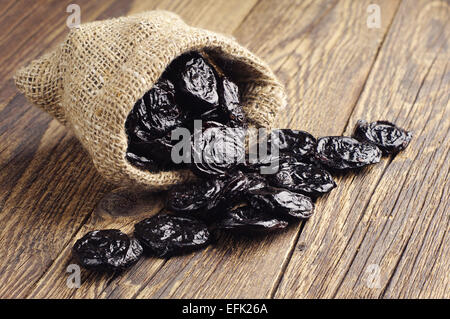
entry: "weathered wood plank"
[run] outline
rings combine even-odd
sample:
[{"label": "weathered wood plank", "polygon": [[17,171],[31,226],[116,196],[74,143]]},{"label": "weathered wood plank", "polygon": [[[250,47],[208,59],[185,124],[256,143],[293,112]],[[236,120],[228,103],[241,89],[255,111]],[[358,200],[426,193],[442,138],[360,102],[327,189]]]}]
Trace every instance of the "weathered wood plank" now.
[{"label": "weathered wood plank", "polygon": [[[352,77],[351,83],[361,88],[365,81],[376,55],[377,49],[387,29],[387,24],[375,33],[378,38],[370,39],[371,31],[360,27],[358,23],[369,2],[345,2],[331,3],[327,6],[323,3],[305,2],[295,6],[290,2],[279,2],[263,1],[258,4],[245,21],[234,34],[238,40],[245,38],[243,42],[263,57],[278,57],[272,61],[287,82],[288,87],[297,82],[298,65],[306,64],[313,70],[309,71],[311,80],[317,78],[321,85],[311,86],[310,90],[316,92],[315,96],[326,87],[338,85],[342,81],[343,88],[348,78]],[[284,233],[251,240],[224,235],[219,238],[217,244],[203,251],[188,256],[173,258],[167,261],[156,274],[150,273],[140,273],[133,279],[145,278],[136,295],[129,295],[129,283],[120,282],[107,288],[101,296],[112,298],[122,297],[153,298],[182,298],[213,297],[232,298],[271,297],[296,242],[301,225],[297,224]],[[346,65],[334,64],[328,69],[321,67],[315,70],[316,59],[311,66],[302,57],[310,54],[324,59],[333,57],[340,54],[331,51],[327,44],[335,44],[343,56],[349,55],[355,57],[353,61],[361,69],[350,75],[342,71]],[[281,35],[277,28],[280,18],[290,26],[295,20],[298,28],[289,28]],[[354,94],[352,98],[344,99],[342,108],[348,108],[348,115],[356,102],[358,94]],[[392,18],[396,9],[395,2],[386,2],[386,15]],[[291,117],[298,111],[293,107],[284,111],[280,117]],[[296,92],[289,91],[291,105],[299,105]],[[312,100],[307,101],[312,108],[322,104],[320,100]],[[257,32],[264,40],[262,41],[250,32],[265,29]],[[275,11],[283,15],[278,18],[271,18]],[[310,53],[311,47],[304,44],[314,42],[314,51]],[[299,118],[294,126],[305,127]],[[345,125],[347,118],[342,117],[341,128]],[[298,47],[284,43],[296,43]],[[266,39],[271,44],[265,45]],[[327,81],[320,82],[324,77]],[[342,93],[337,90],[336,95]],[[335,30],[340,30],[336,35]]]},{"label": "weathered wood plank", "polygon": [[[200,25],[206,23],[212,23],[210,28],[223,32],[228,31],[230,34],[252,7],[255,2],[250,0],[244,5],[238,5],[238,1],[217,1],[213,2],[207,1],[160,1],[146,2],[136,1],[130,9],[131,13],[145,10],[156,9],[169,9],[179,14],[187,21],[195,22]],[[81,289],[69,289],[66,284],[67,273],[66,272],[67,265],[71,262],[71,248],[75,239],[68,243],[66,240],[64,248],[45,274],[36,284],[29,297],[33,298],[42,297],[58,297],[56,298],[69,297],[77,298],[86,297],[96,297],[100,295],[111,282],[115,282],[116,278],[106,275],[98,275],[83,271],[82,275],[83,283]],[[103,216],[100,217],[95,214],[91,217],[76,234],[76,238],[80,237],[90,230],[96,229],[113,228],[118,228],[124,231],[132,231],[132,225],[143,217],[119,217],[111,218]],[[148,261],[142,261],[129,272],[125,274],[125,278],[132,277],[135,272],[140,273],[144,268],[147,273],[154,273],[162,264],[164,260],[154,260],[149,263]],[[155,202],[153,210],[146,213],[151,214],[161,208],[161,200]],[[217,24],[213,24],[211,20],[211,16],[223,16],[229,19],[216,19]],[[142,282],[142,274],[137,280],[138,284]],[[129,288],[129,293],[133,294],[133,289]],[[201,9],[201,14],[197,14],[199,9]],[[145,267],[140,266],[145,263]],[[225,22],[229,23],[228,27]]]},{"label": "weathered wood plank", "polygon": [[[450,14],[448,1],[403,1],[358,102],[351,116],[345,133],[350,134],[354,123],[362,117],[368,120],[389,119],[414,132],[415,136],[409,148],[395,157],[385,158],[381,163],[356,176],[350,175],[340,179],[339,186],[327,199],[318,205],[318,214],[306,224],[275,296],[279,298],[356,297],[412,297],[421,296],[448,297],[448,271],[450,264],[448,249],[448,192],[450,108],[449,103],[450,80],[448,71],[449,51],[448,47]],[[331,134],[340,134],[340,130],[333,130]]]},{"label": "weathered wood plank", "polygon": [[[71,261],[70,250],[75,239],[94,228],[119,228],[129,233],[139,216],[112,216],[92,212],[95,205],[111,188],[95,171],[86,154],[72,135],[39,110],[29,106],[23,96],[17,95],[10,76],[16,67],[34,58],[57,43],[65,35],[66,2],[55,1],[39,2],[44,8],[34,8],[20,1],[1,13],[0,26],[12,32],[0,35],[0,59],[2,66],[0,84],[0,184],[5,192],[0,192],[0,234],[0,282],[0,297],[103,298],[134,297],[307,297],[449,297],[449,205],[448,201],[449,141],[448,1],[416,2],[405,0],[377,59],[378,52],[400,1],[380,1],[382,24],[380,29],[367,29],[366,10],[371,1],[261,1],[254,7],[256,1],[142,1],[128,2],[111,0],[99,3],[78,1],[82,9],[82,22],[158,8],[176,11],[189,23],[233,35],[242,43],[268,61],[287,85],[290,105],[278,118],[279,126],[305,129],[315,134],[340,134],[348,122],[351,127],[360,116],[372,120],[382,117],[396,120],[400,124],[415,131],[416,136],[408,150],[359,175],[340,178],[339,188],[318,203],[316,215],[306,223],[299,239],[301,225],[295,225],[283,233],[251,240],[224,235],[219,237],[218,244],[200,252],[168,260],[144,259],[127,272],[115,277],[83,272],[81,289],[68,289],[66,267]],[[367,265],[378,264],[381,270],[381,289],[367,289]],[[161,207],[160,193],[149,199],[153,206],[145,215],[155,212]],[[11,27],[15,16],[23,22],[16,29]]]},{"label": "weathered wood plank", "polygon": [[[34,282],[39,279],[67,242],[85,221],[95,204],[110,187],[98,174],[81,146],[69,132],[43,112],[29,105],[23,96],[16,93],[12,82],[10,72],[2,68],[3,74],[8,77],[6,89],[1,91],[4,104],[0,105],[0,168],[0,182],[4,191],[0,193],[0,220],[2,227],[0,234],[2,245],[0,252],[2,259],[0,267],[0,296],[9,298],[25,296],[30,290]],[[7,63],[7,68],[15,69],[26,54],[32,56],[55,44],[51,42],[67,32],[65,6],[64,2],[41,2],[35,16],[26,10],[17,14],[16,18],[21,21],[17,36],[21,37],[21,41],[15,41],[15,37],[2,41],[2,50],[8,47],[8,55],[2,55],[2,64]],[[117,8],[106,2],[101,6],[85,6],[82,14],[85,19],[95,19],[101,13],[118,14]],[[32,35],[37,28],[43,32],[30,36],[27,32]],[[41,38],[44,33],[48,38]],[[43,14],[49,10],[48,16]],[[53,11],[47,6],[53,6]]]}]

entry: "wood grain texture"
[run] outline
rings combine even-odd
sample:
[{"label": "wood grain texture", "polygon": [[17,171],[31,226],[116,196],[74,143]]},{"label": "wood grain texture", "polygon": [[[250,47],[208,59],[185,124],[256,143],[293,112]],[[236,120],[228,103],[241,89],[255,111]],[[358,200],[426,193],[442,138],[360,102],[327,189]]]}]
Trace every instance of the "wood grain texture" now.
[{"label": "wood grain texture", "polygon": [[[234,298],[271,297],[277,287],[279,279],[289,258],[301,227],[301,223],[280,234],[251,241],[222,235],[215,246],[187,257],[173,258],[166,262],[161,269],[145,283],[136,298],[194,298],[201,297]],[[293,52],[301,52],[301,44],[316,41],[317,52],[311,53],[326,59],[331,52],[325,48],[332,40],[342,44],[338,51],[361,57],[352,61],[362,69],[361,76],[353,76],[352,80],[356,87],[361,87],[365,81],[375,58],[378,46],[388,26],[378,32],[378,40],[369,39],[367,29],[362,28],[356,23],[362,16],[354,13],[365,9],[369,2],[358,2],[360,6],[352,7],[354,2],[325,3],[305,2],[301,5],[294,6],[291,1],[279,2],[261,1],[254,9],[234,34],[239,41],[241,36],[247,38],[242,41],[263,57],[267,54],[278,57],[274,64],[280,73],[298,69],[297,64],[308,63],[302,59],[295,60]],[[321,66],[315,72],[329,81],[323,81],[322,86],[334,85],[335,81],[344,84],[349,75],[341,71],[348,66],[336,63],[336,67],[325,69]],[[280,21],[270,19],[271,12],[279,10],[287,21],[302,21],[306,24],[297,23],[297,28],[288,28],[281,38],[276,35],[280,32],[276,27]],[[102,297],[129,297],[128,289],[119,284],[110,295],[106,294]],[[356,101],[357,95],[342,102],[342,109],[347,108],[349,114]],[[290,118],[298,113],[294,107],[283,111],[279,119]],[[343,23],[335,17],[340,17],[347,24],[338,35],[331,32]],[[318,96],[323,87],[311,87],[311,96]],[[272,39],[270,45],[256,45],[265,42],[256,37],[260,34],[265,39]],[[386,15],[390,10],[392,19],[396,5],[386,5]],[[257,33],[250,39],[247,32],[264,29],[261,33]],[[290,96],[290,105],[299,105],[294,96]],[[309,100],[310,105],[314,107],[323,100]],[[372,45],[373,49],[368,59],[364,53]],[[293,46],[285,47],[284,42],[298,44],[297,48]],[[298,79],[291,74],[287,85]],[[344,128],[347,118],[343,117],[342,123],[336,122],[336,126],[340,124]],[[296,125],[303,127],[302,122],[298,121]],[[351,34],[353,42],[347,39]],[[356,29],[349,32],[352,25]],[[296,57],[301,57],[304,53],[299,53]],[[327,23],[323,21],[335,21]]]},{"label": "wood grain texture", "polygon": [[[32,298],[47,297],[54,298],[58,297],[89,298],[93,298],[97,297],[110,285],[112,285],[123,278],[120,276],[117,277],[105,275],[97,275],[83,272],[83,284],[82,289],[69,289],[66,284],[67,273],[66,270],[68,264],[72,262],[71,257],[71,248],[75,240],[82,236],[89,230],[107,228],[117,228],[130,231],[134,222],[142,219],[142,217],[120,218],[122,217],[111,218],[100,218],[94,213],[82,228],[75,233],[71,233],[72,238],[70,242],[64,242],[65,245],[59,255],[46,271],[36,284],[34,288],[28,296]],[[210,17],[220,13],[230,17],[233,12],[235,19],[243,19],[248,11],[253,7],[251,0],[246,5],[237,6],[237,1],[231,2],[235,4],[230,7],[230,1],[217,1],[213,2],[197,1],[174,2],[169,0],[167,1],[160,1],[146,2],[144,7],[144,3],[140,1],[135,2],[137,9],[133,6],[130,8],[131,12],[155,9],[169,9],[179,14],[187,21],[202,23],[202,17],[205,17],[209,22]],[[134,268],[138,271],[138,278],[136,282],[141,284],[146,275],[150,275],[160,268],[164,261],[157,259],[142,261]],[[230,23],[228,31],[232,33],[234,27],[241,22],[231,19],[227,19]],[[223,32],[226,27],[223,20],[217,20],[218,23],[215,29]],[[161,201],[155,203],[153,211],[146,212],[150,214],[161,208]],[[203,6],[202,14],[196,14],[195,8]],[[130,287],[127,291],[131,296],[134,290]],[[125,277],[133,276],[133,272],[128,272]]]},{"label": "wood grain texture", "polygon": [[[449,137],[450,119],[449,96],[450,88],[448,68],[449,10],[448,2],[403,1],[400,7],[358,102],[350,117],[345,133],[349,135],[357,119],[364,118],[368,120],[389,119],[414,132],[414,138],[411,144],[405,151],[394,157],[384,158],[381,164],[373,166],[363,174],[343,177],[339,182],[339,187],[316,208],[320,212],[306,224],[276,295],[277,298],[356,297],[417,297],[421,295],[429,297],[448,297],[448,271],[449,267],[448,242],[449,221],[448,208]],[[425,288],[425,284],[429,279],[438,277],[444,281],[431,288]],[[375,277],[379,268],[379,282]],[[420,25],[410,26],[419,20]]]},{"label": "wood grain texture", "polygon": [[[0,14],[0,64],[0,244],[0,297],[57,298],[192,298],[202,297],[285,298],[356,297],[383,298],[412,297],[431,298],[450,297],[449,204],[449,171],[450,89],[449,54],[450,24],[449,1],[403,0],[323,0],[285,1],[255,0],[209,1],[205,0],[91,1],[78,0],[84,22],[154,9],[166,9],[180,14],[188,23],[229,34],[267,61],[286,85],[289,96],[289,106],[279,114],[277,126],[304,129],[316,135],[351,133],[351,128],[360,117],[368,120],[389,119],[414,132],[414,139],[406,151],[358,174],[338,177],[338,189],[318,201],[315,216],[305,223],[290,226],[284,233],[252,239],[220,235],[215,244],[202,251],[166,260],[152,258],[142,259],[127,272],[116,275],[103,275],[82,271],[82,286],[78,289],[68,289],[66,267],[72,262],[70,250],[75,240],[90,230],[101,228],[118,228],[129,233],[136,221],[156,212],[162,207],[162,193],[148,195],[140,215],[118,216],[111,214],[115,193],[95,170],[86,153],[72,134],[43,112],[33,107],[16,91],[12,79],[14,70],[56,45],[67,33],[65,8],[72,1],[2,1]],[[367,8],[373,2],[381,8],[381,28],[367,28]],[[373,264],[380,270],[380,280],[373,282]],[[106,194],[109,206],[95,207]]]}]

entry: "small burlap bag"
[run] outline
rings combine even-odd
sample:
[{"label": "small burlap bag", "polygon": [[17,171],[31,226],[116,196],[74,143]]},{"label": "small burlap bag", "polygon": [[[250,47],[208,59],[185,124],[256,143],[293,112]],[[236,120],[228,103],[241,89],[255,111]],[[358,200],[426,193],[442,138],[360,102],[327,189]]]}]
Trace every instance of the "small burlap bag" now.
[{"label": "small burlap bag", "polygon": [[170,62],[182,53],[193,50],[204,50],[224,69],[232,73],[233,80],[237,82],[242,92],[242,102],[251,124],[257,127],[271,127],[278,108],[285,106],[286,100],[284,88],[266,64],[230,37],[186,25],[176,14],[164,11],[152,11],[130,16],[83,24],[71,30],[66,39],[57,49],[18,71],[15,77],[17,87],[33,103],[48,112],[60,122],[71,129],[89,153],[97,169],[106,178],[117,185],[138,186],[153,189],[164,189],[192,178],[190,171],[184,170],[151,173],[132,166],[125,158],[127,139],[124,127],[126,118],[137,100],[153,86]]}]

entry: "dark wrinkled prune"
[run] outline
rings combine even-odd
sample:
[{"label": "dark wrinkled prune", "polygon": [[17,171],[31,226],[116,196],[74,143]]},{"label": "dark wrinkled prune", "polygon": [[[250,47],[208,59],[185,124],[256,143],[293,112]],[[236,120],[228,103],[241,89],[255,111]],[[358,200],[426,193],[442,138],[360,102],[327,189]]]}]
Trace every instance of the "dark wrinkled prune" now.
[{"label": "dark wrinkled prune", "polygon": [[168,257],[181,254],[187,252],[203,247],[209,243],[210,239],[210,233],[206,225],[202,222],[191,217],[164,213],[160,213],[152,217],[143,220],[135,225],[135,235],[147,252],[154,254],[159,257]]},{"label": "dark wrinkled prune", "polygon": [[146,169],[151,170],[157,169],[158,167],[154,160],[151,159],[145,156],[141,156],[135,153],[135,151],[128,149],[127,153],[126,154],[126,159],[135,166]]},{"label": "dark wrinkled prune", "polygon": [[279,169],[279,163],[282,161],[283,157],[288,156],[285,154],[281,154],[275,155],[271,154],[267,154],[267,155],[259,157],[255,157],[253,160],[249,160],[244,163],[240,164],[240,168],[247,173],[260,173],[264,175],[268,174],[272,174],[276,173]]},{"label": "dark wrinkled prune", "polygon": [[127,160],[131,162],[133,165],[144,168],[150,171],[156,171],[172,169],[176,166],[171,157],[172,146],[179,142],[171,139],[171,130],[166,135],[159,138],[152,139],[145,143],[133,143],[129,144],[126,156]]},{"label": "dark wrinkled prune", "polygon": [[390,122],[386,121],[378,121],[370,123],[363,120],[359,120],[356,125],[353,137],[358,140],[363,142],[367,142],[375,145],[382,150],[383,154],[385,155],[399,152],[407,147],[412,137],[412,133],[402,129]]},{"label": "dark wrinkled prune", "polygon": [[[178,66],[173,70],[171,76],[173,78],[178,78],[178,86],[185,102],[190,103],[193,107],[197,107],[209,109],[217,107],[219,103],[219,99],[217,87],[217,78],[213,67],[207,63],[203,57],[195,52],[184,56],[174,63]],[[175,75],[175,73],[178,69],[179,73]]]},{"label": "dark wrinkled prune", "polygon": [[134,238],[130,239],[127,235],[116,229],[110,229],[106,230],[100,230],[92,231],[88,233],[76,242],[73,248],[73,255],[84,268],[96,270],[109,271],[123,270],[137,261],[142,254],[143,249],[139,242]]},{"label": "dark wrinkled prune", "polygon": [[226,207],[231,207],[241,200],[245,198],[246,194],[264,188],[267,184],[264,178],[256,174],[245,174],[239,171],[236,171],[222,178],[216,178],[205,180],[201,180],[195,183],[174,186],[169,192],[167,199],[167,207],[172,210],[178,212],[201,213],[195,216],[207,220],[209,220],[215,216],[215,213],[211,214],[211,210],[220,207],[221,210]]},{"label": "dark wrinkled prune", "polygon": [[[153,137],[159,137],[164,135],[170,130],[186,121],[187,115],[176,102],[175,97],[175,89],[173,84],[167,79],[161,79],[140,99],[136,103],[133,110],[134,118],[135,122],[134,127],[131,132],[137,135],[140,130],[142,134],[148,133],[146,134]],[[132,122],[133,118],[129,120]]]},{"label": "dark wrinkled prune", "polygon": [[283,129],[276,129],[278,130],[273,130],[269,136],[268,145],[268,151],[270,151],[273,143],[275,148],[277,147],[279,153],[287,153],[299,159],[308,160],[313,157],[317,143],[316,139],[309,133],[304,131],[299,130]]},{"label": "dark wrinkled prune", "polygon": [[240,101],[238,86],[226,78],[224,78],[219,81],[219,85],[220,107],[223,113],[228,117],[229,121],[229,126],[234,127],[241,127],[246,126],[246,117]]},{"label": "dark wrinkled prune", "polygon": [[288,224],[288,222],[279,218],[277,218],[270,214],[256,210],[248,205],[243,207],[240,207],[233,210],[226,210],[221,216],[216,225],[218,229],[232,230],[242,232],[269,232],[285,228]]},{"label": "dark wrinkled prune", "polygon": [[225,183],[219,179],[212,179],[206,181],[202,180],[198,182],[189,184],[178,185],[172,188],[168,193],[167,204],[169,209],[180,212],[197,212],[203,210],[210,210],[214,208],[219,204],[220,196],[223,191],[224,185]]},{"label": "dark wrinkled prune", "polygon": [[192,168],[193,172],[200,176],[207,177],[222,177],[235,168],[241,163],[245,161],[245,130],[238,128],[229,128],[219,123],[207,122],[205,131],[198,135],[194,134],[192,141],[192,151],[193,159]]},{"label": "dark wrinkled prune", "polygon": [[370,164],[379,163],[382,154],[380,150],[377,146],[367,143],[358,141],[350,137],[340,136],[332,136],[330,137],[323,137],[318,140],[316,151],[316,157],[319,162],[333,169],[337,169],[341,170],[344,169],[359,168]]},{"label": "dark wrinkled prune", "polygon": [[332,190],[336,185],[330,173],[311,164],[300,162],[291,157],[285,157],[281,159],[278,172],[274,174],[269,174],[265,176],[269,182],[269,184],[273,186],[287,189],[296,192],[300,192],[309,195],[318,196]]},{"label": "dark wrinkled prune", "polygon": [[223,179],[224,183],[224,187],[220,197],[220,203],[222,208],[228,208],[232,207],[236,204],[241,201],[245,198],[247,194],[250,194],[266,187],[267,183],[265,179],[257,174],[245,174],[240,171],[235,171]]},{"label": "dark wrinkled prune", "polygon": [[311,199],[307,196],[284,189],[270,188],[265,188],[265,189],[253,192],[249,198],[250,205],[255,209],[259,211],[298,218],[309,218],[312,214],[314,209],[314,205]]}]

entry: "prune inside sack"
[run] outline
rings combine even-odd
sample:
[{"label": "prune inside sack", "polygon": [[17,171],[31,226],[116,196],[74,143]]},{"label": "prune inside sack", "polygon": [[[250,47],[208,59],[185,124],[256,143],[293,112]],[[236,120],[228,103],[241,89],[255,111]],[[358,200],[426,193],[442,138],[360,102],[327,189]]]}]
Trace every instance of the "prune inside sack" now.
[{"label": "prune inside sack", "polygon": [[227,173],[237,168],[239,163],[245,162],[245,129],[230,128],[218,123],[206,122],[207,128],[199,135],[193,135],[192,144],[193,163],[191,167],[194,173],[202,177],[215,176],[224,177]]},{"label": "prune inside sack", "polygon": [[209,131],[206,130],[214,123],[224,128],[238,128],[247,126],[247,121],[240,100],[239,87],[228,78],[220,75],[215,69],[199,52],[190,52],[180,56],[171,63],[153,88],[137,101],[133,109],[128,116],[125,125],[128,138],[128,148],[126,157],[132,165],[154,172],[179,168],[183,165],[173,163],[171,156],[172,147],[179,141],[171,141],[171,131],[181,127],[187,128],[192,135],[194,131],[194,120],[201,120],[205,122],[205,138],[198,143],[206,142],[200,145],[201,159],[206,165],[192,165],[193,171],[203,176],[208,175],[218,175],[223,176],[225,169],[229,169],[242,155],[244,146],[239,146],[237,150],[233,147],[243,143],[230,139],[237,134],[230,131],[226,134],[217,130]]}]

